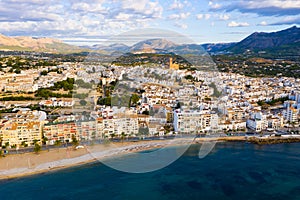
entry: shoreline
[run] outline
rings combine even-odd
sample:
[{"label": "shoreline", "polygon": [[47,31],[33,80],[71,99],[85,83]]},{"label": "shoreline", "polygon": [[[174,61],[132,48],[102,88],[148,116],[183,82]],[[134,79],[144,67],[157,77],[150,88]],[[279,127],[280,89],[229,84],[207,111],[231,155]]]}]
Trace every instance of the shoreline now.
[{"label": "shoreline", "polygon": [[0,158],[0,180],[7,180],[15,178],[24,177],[32,175],[45,173],[61,169],[73,167],[95,162],[100,162],[101,160],[131,153],[154,149],[159,148],[172,146],[181,145],[189,143],[193,144],[195,142],[191,139],[187,140],[182,138],[180,139],[156,141],[146,141],[132,142],[116,143],[102,144],[90,146],[86,146],[84,149],[72,150],[74,149],[64,148],[56,149],[48,151],[43,151],[38,154],[32,153],[34,152],[29,153],[10,155],[6,157]]},{"label": "shoreline", "polygon": [[[31,152],[22,154],[10,155],[6,157],[0,158],[0,181],[23,177],[39,174],[41,174],[57,170],[74,167],[96,162],[100,162],[104,159],[113,158],[117,156],[148,150],[179,145],[190,144],[197,144],[205,142],[250,142],[256,144],[252,138],[254,137],[236,136],[230,137],[221,137],[189,138],[191,139],[183,138],[178,138],[170,140],[163,140],[159,141],[155,140],[132,142],[127,142],[125,141],[121,143],[117,142],[113,142],[106,144],[100,144],[89,146],[85,146],[85,148],[76,150],[68,148],[53,149],[49,151],[43,151],[38,154]],[[267,142],[270,138],[263,138]],[[281,142],[286,140],[281,138]],[[266,142],[261,144],[270,144]]]}]

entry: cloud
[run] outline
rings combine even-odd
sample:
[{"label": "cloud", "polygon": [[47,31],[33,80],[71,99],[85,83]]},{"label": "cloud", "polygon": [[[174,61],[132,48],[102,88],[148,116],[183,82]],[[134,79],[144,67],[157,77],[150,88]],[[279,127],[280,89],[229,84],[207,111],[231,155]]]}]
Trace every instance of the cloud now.
[{"label": "cloud", "polygon": [[169,19],[174,20],[180,20],[185,19],[189,17],[191,13],[189,12],[186,13],[172,14],[168,17]]},{"label": "cloud", "polygon": [[273,23],[268,24],[271,25],[291,25],[300,24],[300,17],[299,15],[297,16],[290,16],[283,18],[283,19]]},{"label": "cloud", "polygon": [[233,35],[231,34],[238,35],[247,35],[251,34],[251,32],[241,31],[235,31],[233,32],[224,32],[221,34],[226,34]]},{"label": "cloud", "polygon": [[220,9],[222,7],[221,4],[215,3],[214,4],[211,0],[208,5],[209,5],[210,8],[215,9]]},{"label": "cloud", "polygon": [[223,0],[218,1],[221,2],[217,7],[215,3],[209,2],[210,8],[212,10],[218,11],[222,10],[228,12],[234,11],[238,11],[242,13],[255,13],[262,16],[275,16],[294,15],[298,15],[300,12],[300,1],[296,0],[251,0],[253,1],[245,0],[231,1]]},{"label": "cloud", "polygon": [[196,17],[198,20],[202,20],[203,19],[207,20],[210,19],[211,15],[212,14],[197,14]]},{"label": "cloud", "polygon": [[180,10],[184,8],[184,4],[177,0],[173,0],[175,1],[171,4],[169,9],[172,10]]},{"label": "cloud", "polygon": [[230,24],[229,22],[227,26],[230,27],[246,27],[250,25],[246,22],[241,22],[231,21]]},{"label": "cloud", "polygon": [[267,26],[269,24],[265,21],[263,21],[259,23],[258,26]]},{"label": "cloud", "polygon": [[122,0],[122,9],[124,9],[126,13],[127,12],[133,13],[139,15],[147,15],[147,17],[160,18],[163,10],[163,7],[157,2],[155,2],[147,0]]},{"label": "cloud", "polygon": [[174,24],[177,28],[178,27],[182,29],[187,29],[188,27],[188,25],[183,23],[177,22]]},{"label": "cloud", "polygon": [[[0,0],[0,25],[2,33],[8,35],[28,35],[56,37],[63,34],[66,37],[80,35],[108,35],[143,27],[147,27],[150,22],[154,20],[162,18],[163,8],[157,0],[117,0],[72,0],[68,1],[54,0],[45,1],[37,0]],[[183,18],[186,16],[182,15],[179,17]]]},{"label": "cloud", "polygon": [[222,20],[226,21],[230,19],[230,15],[228,14],[220,14],[219,17],[220,20]]}]

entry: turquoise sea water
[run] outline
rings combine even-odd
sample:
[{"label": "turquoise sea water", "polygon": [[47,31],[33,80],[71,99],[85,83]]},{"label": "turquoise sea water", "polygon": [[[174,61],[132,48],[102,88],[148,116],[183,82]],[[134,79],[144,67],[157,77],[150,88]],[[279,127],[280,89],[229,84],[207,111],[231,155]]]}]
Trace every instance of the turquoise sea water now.
[{"label": "turquoise sea water", "polygon": [[43,199],[41,200],[53,199],[57,200],[64,199],[82,199],[86,200],[97,199],[170,199],[174,200],[181,199],[199,199],[244,200],[248,199],[263,200],[269,199],[276,200],[300,200],[300,143],[268,145],[262,146],[246,143],[228,142],[226,143],[217,143],[213,151],[205,159],[198,159],[198,152],[200,145],[194,145],[186,152],[184,156],[169,166],[158,171],[142,174],[133,174],[116,171],[100,163],[95,163],[86,165],[23,178],[19,178],[0,182],[0,200],[13,199]]}]

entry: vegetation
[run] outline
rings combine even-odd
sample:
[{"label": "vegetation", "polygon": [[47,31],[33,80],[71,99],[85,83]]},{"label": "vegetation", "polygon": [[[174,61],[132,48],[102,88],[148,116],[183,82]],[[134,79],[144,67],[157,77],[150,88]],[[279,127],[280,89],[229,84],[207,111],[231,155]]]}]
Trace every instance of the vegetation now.
[{"label": "vegetation", "polygon": [[46,145],[48,140],[48,138],[44,136],[43,135],[42,140],[43,145]]},{"label": "vegetation", "polygon": [[224,72],[229,72],[236,73],[251,77],[267,77],[282,76],[300,78],[300,65],[299,61],[295,61],[287,59],[279,60],[274,58],[277,57],[272,57],[268,59],[260,57],[249,55],[218,55],[213,57],[213,59],[217,65],[219,71]]},{"label": "vegetation", "polygon": [[83,99],[81,99],[79,103],[80,103],[81,106],[86,106],[87,105],[87,101]]},{"label": "vegetation", "polygon": [[37,143],[35,143],[34,147],[34,151],[35,153],[39,153],[41,150],[41,146]]},{"label": "vegetation", "polygon": [[31,97],[19,96],[10,96],[8,97],[4,97],[0,98],[0,101],[28,101],[33,100],[35,99]]},{"label": "vegetation", "polygon": [[50,97],[63,98],[72,98],[72,93],[70,92],[67,94],[56,93],[49,90],[50,89],[41,88],[39,89],[38,90],[35,95],[37,97],[41,97],[47,99]]},{"label": "vegetation", "polygon": [[28,144],[24,141],[22,141],[21,146],[26,147],[28,147]]},{"label": "vegetation", "polygon": [[32,57],[26,58],[18,56],[6,56],[0,58],[0,67],[11,67],[11,72],[13,72],[17,73],[16,70],[19,71],[22,69],[28,69],[37,67],[42,66],[55,66],[59,64],[57,61],[53,60],[49,60],[37,59]]},{"label": "vegetation", "polygon": [[72,135],[72,145],[75,147],[79,145],[79,142],[75,136],[76,135]]},{"label": "vegetation", "polygon": [[74,78],[67,78],[66,80],[60,81],[53,84],[55,85],[49,88],[50,90],[54,90],[54,91],[62,89],[66,91],[68,91],[73,90],[74,80]]},{"label": "vegetation", "polygon": [[60,140],[56,140],[54,143],[54,145],[58,147],[62,145],[62,142]]},{"label": "vegetation", "polygon": [[123,142],[125,138],[125,137],[128,135],[124,133],[126,132],[122,132],[121,134],[121,138],[122,142]]},{"label": "vegetation", "polygon": [[93,85],[92,83],[87,83],[82,80],[83,79],[79,79],[75,81],[75,83],[78,88],[83,88],[90,89],[94,86]]},{"label": "vegetation", "polygon": [[130,99],[131,105],[136,105],[138,102],[140,98],[137,94],[134,93],[134,95],[133,93]]},{"label": "vegetation", "polygon": [[153,64],[161,64],[167,66],[169,66],[169,58],[172,57],[174,61],[176,61],[179,65],[180,69],[183,69],[188,68],[192,65],[186,59],[178,55],[163,53],[162,54],[156,53],[148,53],[136,54],[128,53],[121,56],[115,60],[112,64],[122,66],[132,66],[145,65],[149,66]]},{"label": "vegetation", "polygon": [[278,104],[282,104],[290,98],[287,97],[282,97],[284,98],[273,99],[270,101],[259,101],[256,103],[264,109],[267,109],[268,107],[273,106]]},{"label": "vegetation", "polygon": [[211,83],[209,86],[213,88],[214,92],[213,90],[213,95],[211,96],[216,97],[217,97],[217,98],[221,96],[222,94],[222,92],[218,91],[217,87],[216,87],[215,83]]},{"label": "vegetation", "polygon": [[111,97],[107,97],[105,98],[99,98],[97,102],[98,105],[102,105],[111,106]]}]

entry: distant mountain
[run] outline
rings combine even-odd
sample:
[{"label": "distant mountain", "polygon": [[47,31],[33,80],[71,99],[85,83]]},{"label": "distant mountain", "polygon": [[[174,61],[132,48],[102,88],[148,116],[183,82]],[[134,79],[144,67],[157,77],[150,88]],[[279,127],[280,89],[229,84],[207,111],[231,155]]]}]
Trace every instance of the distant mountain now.
[{"label": "distant mountain", "polygon": [[235,45],[237,43],[205,43],[207,44],[202,44],[202,46],[207,52],[212,53],[220,53],[231,47]]},{"label": "distant mountain", "polygon": [[142,41],[135,44],[131,46],[129,46],[122,44],[116,43],[118,44],[113,44],[108,46],[98,45],[94,45],[89,49],[97,50],[101,50],[106,51],[107,54],[113,55],[117,54],[118,55],[128,53],[157,53],[162,54],[167,53],[182,54],[180,55],[187,54],[204,54],[202,53],[206,51],[204,49],[201,45],[195,44],[176,44],[173,42],[163,39],[155,38],[157,39],[151,39]]},{"label": "distant mountain", "polygon": [[133,51],[141,51],[146,50],[146,51],[150,49],[155,50],[166,50],[171,48],[177,46],[176,44],[172,42],[165,39],[148,39],[150,40],[145,40],[137,43],[132,46],[131,46],[130,50]]},{"label": "distant mountain", "polygon": [[17,37],[8,37],[1,34],[0,35],[0,50],[9,51],[17,50],[20,51],[32,51],[41,52],[62,53],[68,53],[81,52],[85,50],[82,48],[64,43],[61,41],[56,39],[48,38],[37,38],[21,36]]},{"label": "distant mountain", "polygon": [[109,52],[121,51],[125,52],[129,51],[129,49],[130,47],[124,44],[120,43],[114,43],[116,44],[112,44],[108,46],[101,45],[97,44],[90,47],[90,49],[95,50],[99,50]]},{"label": "distant mountain", "polygon": [[283,30],[276,32],[268,33],[260,32],[256,32],[252,34],[243,40],[228,48],[227,50],[232,52],[235,53],[242,53],[246,51],[255,51],[253,52],[264,51],[271,52],[271,51],[275,50],[279,53],[288,53],[291,51],[295,51],[297,47],[297,51],[300,50],[300,29],[295,26],[292,27],[285,30]]}]

